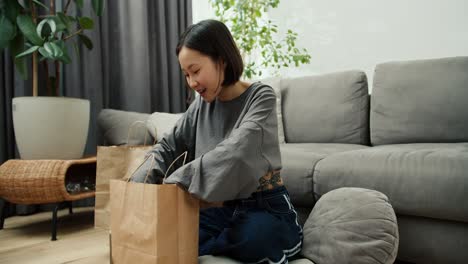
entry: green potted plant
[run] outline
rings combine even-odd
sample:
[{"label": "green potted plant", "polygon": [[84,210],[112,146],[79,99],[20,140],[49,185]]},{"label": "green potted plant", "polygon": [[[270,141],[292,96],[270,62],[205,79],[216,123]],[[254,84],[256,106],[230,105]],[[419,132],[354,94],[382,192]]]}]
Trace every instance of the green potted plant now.
[{"label": "green potted plant", "polygon": [[297,67],[301,64],[305,64],[310,63],[310,56],[305,48],[301,49],[296,46],[296,42],[298,34],[289,28],[283,37],[278,34],[278,26],[270,20],[267,19],[266,13],[271,8],[277,8],[280,0],[209,0],[217,18],[225,23],[230,29],[234,39],[239,47],[244,60],[245,66],[244,75],[249,79],[262,76],[263,70],[267,69],[272,71],[273,75],[277,75],[279,69],[293,65]]},{"label": "green potted plant", "polygon": [[[79,9],[83,8],[83,0],[67,0],[65,6],[57,6],[55,0],[49,0],[47,6],[39,0],[0,0],[0,51],[8,49],[14,60],[16,70],[23,78],[28,79],[27,60],[32,57],[32,97],[19,97],[13,98],[12,106],[13,120],[16,141],[21,158],[26,159],[72,159],[81,158],[86,143],[89,124],[90,104],[89,100],[61,97],[59,91],[62,63],[71,63],[67,42],[72,42],[78,52],[77,45],[84,44],[88,49],[92,49],[92,42],[83,32],[94,28],[94,22],[92,18],[84,16],[73,16],[68,13],[70,5],[74,4]],[[44,68],[48,96],[38,96],[38,67],[40,63]],[[103,0],[91,0],[93,9],[97,16],[101,15],[103,7]]]}]

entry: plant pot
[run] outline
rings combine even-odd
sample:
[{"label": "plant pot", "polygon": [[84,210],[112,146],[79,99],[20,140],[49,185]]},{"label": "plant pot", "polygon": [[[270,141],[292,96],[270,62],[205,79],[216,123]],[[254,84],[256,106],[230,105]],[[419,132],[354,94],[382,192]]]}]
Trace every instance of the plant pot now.
[{"label": "plant pot", "polygon": [[90,104],[89,100],[61,97],[15,97],[12,104],[13,110],[13,122],[16,142],[20,155],[22,159],[78,159],[82,157],[87,140],[90,114]]}]

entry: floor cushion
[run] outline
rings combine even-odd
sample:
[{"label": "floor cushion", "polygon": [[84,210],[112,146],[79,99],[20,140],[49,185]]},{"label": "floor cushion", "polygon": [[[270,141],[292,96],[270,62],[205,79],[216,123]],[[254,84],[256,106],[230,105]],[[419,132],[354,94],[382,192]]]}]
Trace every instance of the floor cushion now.
[{"label": "floor cushion", "polygon": [[[226,257],[222,257],[207,255],[209,256],[205,256],[199,257],[199,264],[244,264],[242,263]],[[314,263],[307,259],[296,259],[298,260],[290,261],[289,264],[314,264]]]},{"label": "floor cushion", "polygon": [[392,207],[385,195],[377,191],[359,188],[340,188],[327,193],[319,199],[306,222],[304,226],[304,241],[301,254],[316,263],[329,263],[392,264],[396,260],[399,238],[396,216]]}]

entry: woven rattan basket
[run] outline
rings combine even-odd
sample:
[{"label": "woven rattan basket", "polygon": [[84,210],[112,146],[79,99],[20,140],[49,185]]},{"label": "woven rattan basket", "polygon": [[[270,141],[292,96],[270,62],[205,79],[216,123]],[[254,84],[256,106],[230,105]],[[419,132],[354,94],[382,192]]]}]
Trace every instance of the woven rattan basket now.
[{"label": "woven rattan basket", "polygon": [[95,196],[94,191],[72,194],[66,191],[66,179],[75,177],[84,173],[92,173],[93,178],[95,175],[96,157],[92,157],[76,160],[9,160],[0,166],[0,196],[11,203],[22,204],[31,204],[54,203],[65,201],[72,201]]}]

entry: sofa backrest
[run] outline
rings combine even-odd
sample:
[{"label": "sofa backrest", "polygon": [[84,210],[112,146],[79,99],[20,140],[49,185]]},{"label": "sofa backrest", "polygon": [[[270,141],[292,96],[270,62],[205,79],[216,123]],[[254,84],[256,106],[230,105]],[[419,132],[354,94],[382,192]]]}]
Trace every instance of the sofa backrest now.
[{"label": "sofa backrest", "polygon": [[109,109],[102,109],[98,116],[97,121],[99,131],[98,136],[99,140],[99,144],[106,145],[151,145],[154,140],[151,134],[148,133],[146,123],[151,114]]},{"label": "sofa backrest", "polygon": [[258,81],[264,84],[266,84],[272,87],[274,91],[277,98],[276,107],[277,122],[278,128],[278,140],[280,144],[285,143],[284,131],[283,126],[283,121],[281,107],[281,100],[282,102],[280,86],[281,86],[281,78],[279,77],[268,77],[270,78],[265,78],[256,80],[252,80],[252,82]]},{"label": "sofa backrest", "polygon": [[382,63],[376,66],[371,99],[370,128],[371,144],[376,145],[405,143],[441,142],[468,142],[468,57],[453,57],[449,58]]},{"label": "sofa backrest", "polygon": [[369,101],[367,79],[365,73],[361,71],[347,71],[320,75],[285,79],[281,80],[282,108],[283,121],[286,143],[332,143],[369,144]]}]

